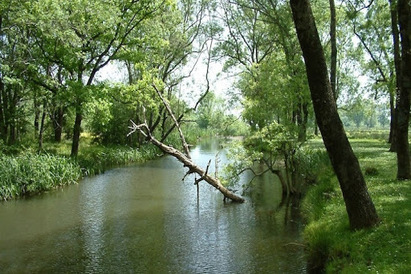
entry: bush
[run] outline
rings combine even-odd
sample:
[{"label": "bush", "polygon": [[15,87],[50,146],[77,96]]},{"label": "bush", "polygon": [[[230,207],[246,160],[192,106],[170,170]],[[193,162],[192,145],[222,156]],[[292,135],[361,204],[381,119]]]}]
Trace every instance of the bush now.
[{"label": "bush", "polygon": [[297,164],[297,171],[304,179],[308,183],[313,183],[317,182],[319,177],[324,176],[332,175],[332,171],[328,154],[324,148],[313,148],[309,146],[304,146],[298,149],[294,157]]}]

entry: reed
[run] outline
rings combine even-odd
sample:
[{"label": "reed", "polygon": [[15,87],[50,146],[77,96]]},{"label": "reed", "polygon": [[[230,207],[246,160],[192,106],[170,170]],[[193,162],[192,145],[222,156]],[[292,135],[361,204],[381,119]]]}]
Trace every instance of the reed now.
[{"label": "reed", "polygon": [[157,148],[151,145],[144,145],[139,148],[134,148],[123,146],[116,146],[104,147],[100,146],[90,147],[86,149],[81,153],[77,159],[78,164],[81,166],[84,175],[93,175],[101,173],[108,169],[116,166],[120,166],[132,163],[140,163],[149,160],[153,159],[160,153]]},{"label": "reed", "polygon": [[5,200],[15,198],[19,196],[32,195],[69,184],[76,183],[81,176],[80,168],[77,163],[65,157],[46,154],[36,154],[32,152],[26,152],[16,156],[0,156],[0,199]]}]

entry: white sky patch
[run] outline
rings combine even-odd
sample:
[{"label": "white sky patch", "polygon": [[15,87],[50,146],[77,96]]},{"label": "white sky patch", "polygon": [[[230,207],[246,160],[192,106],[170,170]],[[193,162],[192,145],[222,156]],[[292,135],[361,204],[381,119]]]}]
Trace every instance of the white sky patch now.
[{"label": "white sky patch", "polygon": [[127,71],[125,67],[120,62],[116,61],[112,61],[108,63],[108,64],[98,71],[96,78],[97,81],[108,81],[114,83],[123,83],[127,82]]}]

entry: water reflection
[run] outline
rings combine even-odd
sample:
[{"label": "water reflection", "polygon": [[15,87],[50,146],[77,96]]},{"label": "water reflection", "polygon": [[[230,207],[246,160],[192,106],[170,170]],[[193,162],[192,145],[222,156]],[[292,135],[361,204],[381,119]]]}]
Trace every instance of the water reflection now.
[{"label": "water reflection", "polygon": [[[198,201],[193,176],[181,181],[186,170],[178,162],[169,156],[141,165],[115,169],[59,191],[51,192],[31,199],[8,202],[0,205],[0,273],[54,273],[58,272],[81,273],[122,273],[126,272],[141,273],[305,273],[303,250],[293,243],[300,241],[301,225],[294,201],[281,201],[281,189],[274,176],[266,176],[259,181],[245,204],[223,203],[221,194],[204,182],[200,182],[200,197]],[[215,141],[195,148],[192,153],[193,159],[204,169],[211,158],[210,172],[214,172],[216,150],[220,146]],[[220,152],[221,162],[227,161],[225,154]]]},{"label": "water reflection", "polygon": [[82,190],[80,196],[80,202],[81,228],[83,239],[83,243],[86,257],[89,258],[85,267],[86,272],[90,273],[98,271],[101,264],[102,257],[104,256],[104,251],[105,241],[103,232],[103,228],[105,221],[105,203],[106,197],[104,196],[108,193],[105,189],[107,185],[107,180],[102,177],[96,177],[94,183],[88,183],[82,184]]}]

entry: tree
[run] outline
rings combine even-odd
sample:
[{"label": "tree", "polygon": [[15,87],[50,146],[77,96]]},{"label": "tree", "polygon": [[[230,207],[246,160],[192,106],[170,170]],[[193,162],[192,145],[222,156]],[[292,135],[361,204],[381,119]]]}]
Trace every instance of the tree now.
[{"label": "tree", "polygon": [[50,67],[56,72],[49,76],[40,69],[35,70],[36,79],[45,79],[41,84],[50,82],[59,84],[58,77],[64,76],[61,82],[63,86],[69,93],[67,98],[75,109],[75,121],[73,129],[73,135],[71,155],[77,157],[79,146],[81,127],[84,111],[84,106],[93,90],[96,74],[122,51],[126,46],[139,42],[138,35],[132,36],[138,32],[138,26],[168,3],[161,1],[126,1],[120,0],[104,2],[98,1],[68,1],[64,0],[56,1],[42,0],[26,6],[26,14],[28,18],[26,24],[32,31],[34,44],[41,54],[37,56],[50,63]]},{"label": "tree", "polygon": [[335,101],[337,101],[337,92],[336,87],[337,83],[337,41],[336,24],[337,26],[336,12],[335,1],[333,0],[329,0],[330,8],[330,35],[331,47],[330,78],[330,82],[332,91],[334,98]]},{"label": "tree", "polygon": [[[148,73],[165,84],[161,91],[163,96],[172,104],[176,104],[181,107],[173,108],[180,123],[186,114],[196,109],[197,105],[192,109],[187,108],[178,96],[178,92],[182,92],[178,88],[184,79],[189,78],[205,52],[210,53],[215,33],[221,30],[210,18],[209,14],[213,7],[213,1],[207,0],[184,0],[179,2],[177,6],[170,7],[154,17],[154,22],[148,22],[142,25],[145,35],[144,39],[146,43],[132,47],[119,56],[119,60],[124,60],[127,64],[130,85],[140,81],[142,76]],[[162,103],[154,93],[152,99],[156,101],[157,107],[153,113],[146,109],[147,121],[151,132],[160,132],[162,142],[168,137],[175,127]],[[201,97],[205,97],[209,90],[209,82],[207,77],[208,86]],[[211,56],[207,58],[207,76]],[[139,120],[143,119],[141,110],[138,115]],[[185,89],[184,93],[191,92]]]},{"label": "tree", "polygon": [[293,18],[297,34],[304,57],[311,96],[317,121],[331,162],[340,184],[351,228],[354,229],[360,229],[370,227],[376,225],[379,221],[378,216],[373,203],[367,189],[366,184],[357,159],[353,152],[340,119],[331,89],[325,58],[313,15],[310,4],[308,0],[290,0]]},{"label": "tree", "polygon": [[401,44],[401,74],[399,75],[400,79],[400,87],[397,117],[397,178],[401,180],[407,179],[411,179],[410,153],[409,148],[408,134],[410,114],[411,80],[411,6],[409,1],[403,0],[398,0],[398,16],[400,28]]},{"label": "tree", "polygon": [[16,7],[14,7],[12,1],[5,1],[0,4],[0,56],[1,60],[0,65],[0,136],[6,144],[13,144],[17,141],[20,132],[26,122],[26,118],[27,104],[24,103],[23,99],[26,95],[30,87],[25,76],[28,69],[28,64],[30,57],[26,49],[26,45],[29,39],[27,30],[17,24],[14,15]]},{"label": "tree", "polygon": [[390,149],[391,152],[397,152],[397,138],[396,140],[398,117],[397,113],[398,111],[398,105],[400,85],[400,79],[399,75],[401,74],[401,62],[400,43],[400,39],[398,23],[398,14],[396,6],[397,1],[393,0],[390,0],[391,28],[392,33],[393,45],[394,64],[395,70],[395,92],[390,93],[390,109],[391,113],[390,130],[389,143],[391,144]]},{"label": "tree", "polygon": [[350,108],[347,112],[347,116],[351,119],[350,120],[354,122],[358,130],[359,127],[360,129],[360,127],[363,122],[365,118],[365,110],[364,112],[365,107],[363,103],[363,98],[357,97]]},{"label": "tree", "polygon": [[217,97],[214,93],[210,91],[204,98],[199,105],[196,112],[197,116],[197,123],[200,128],[207,129],[213,128],[220,129],[222,128],[222,124],[224,121],[224,103],[222,99]]},{"label": "tree", "polygon": [[[375,98],[382,94],[387,94],[390,99],[390,104],[391,118],[389,143],[391,143],[390,151],[396,151],[396,143],[395,139],[396,131],[396,108],[399,86],[398,88],[399,62],[398,23],[393,1],[379,0],[372,1],[366,6],[361,2],[353,2],[348,5],[348,13],[350,21],[352,21],[353,32],[358,39],[367,57],[365,61],[360,64],[363,70],[373,82],[372,84]],[[389,39],[391,34],[393,39]]]},{"label": "tree", "polygon": [[220,51],[227,57],[226,67],[240,65],[242,72],[238,86],[244,98],[244,116],[254,130],[262,129],[274,121],[281,123],[291,128],[298,128],[298,139],[305,142],[309,110],[308,104],[309,98],[303,66],[296,43],[296,37],[291,35],[292,27],[289,7],[280,1],[250,0],[241,0],[223,5],[225,14],[223,20],[229,31],[229,35],[219,47]]}]

